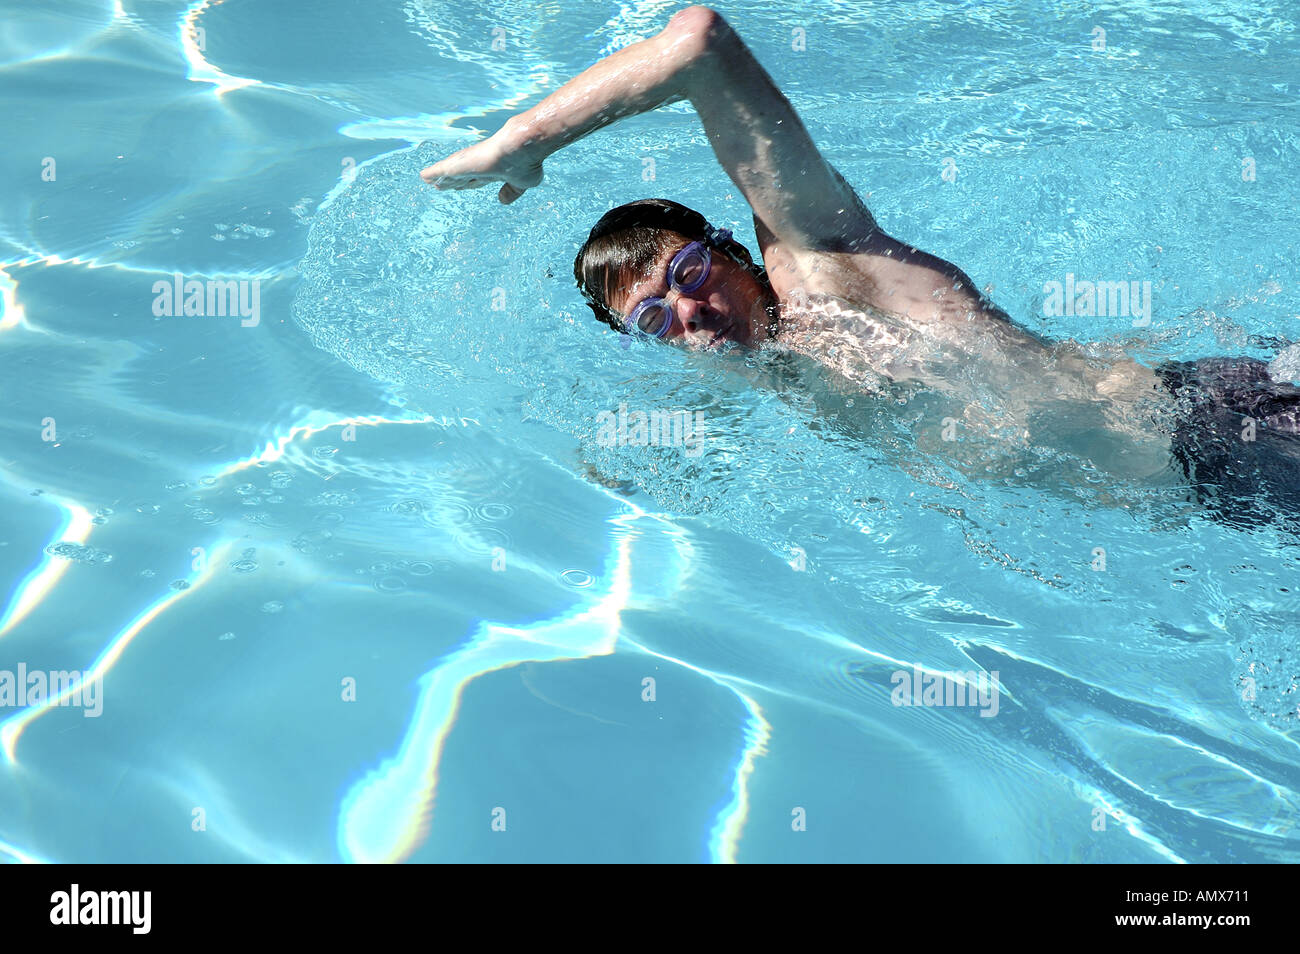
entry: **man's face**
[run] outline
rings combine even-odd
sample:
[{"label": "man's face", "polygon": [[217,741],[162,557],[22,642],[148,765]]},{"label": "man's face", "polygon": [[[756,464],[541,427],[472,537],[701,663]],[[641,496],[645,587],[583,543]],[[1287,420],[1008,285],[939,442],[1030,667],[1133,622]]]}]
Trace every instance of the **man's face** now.
[{"label": "man's face", "polygon": [[675,317],[663,340],[697,349],[716,347],[727,341],[754,347],[768,336],[768,320],[765,306],[770,302],[768,292],[753,275],[728,255],[715,247],[710,247],[710,268],[708,277],[700,287],[689,293],[669,288],[667,272],[674,256],[690,242],[687,238],[673,234],[673,239],[648,273],[621,290],[608,304],[623,316],[629,316],[639,303],[648,298],[663,298],[672,308]]}]

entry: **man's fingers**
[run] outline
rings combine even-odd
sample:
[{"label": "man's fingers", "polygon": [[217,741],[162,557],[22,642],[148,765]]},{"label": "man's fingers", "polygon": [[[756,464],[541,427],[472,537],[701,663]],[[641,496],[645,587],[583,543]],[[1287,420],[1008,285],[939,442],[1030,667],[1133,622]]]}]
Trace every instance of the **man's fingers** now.
[{"label": "man's fingers", "polygon": [[[478,188],[498,178],[498,176],[490,173],[478,174],[471,172],[447,172],[442,162],[421,170],[420,175],[422,180],[440,190],[457,190]],[[526,187],[522,188],[512,185],[507,182],[500,189],[498,197],[503,204],[509,204],[515,201],[526,191]]]},{"label": "man's fingers", "polygon": [[484,184],[486,180],[462,176],[449,176],[443,175],[425,181],[441,191],[471,189],[478,188]]},{"label": "man's fingers", "polygon": [[468,173],[458,173],[446,171],[438,165],[428,167],[420,172],[420,176],[425,183],[431,184],[440,189],[451,188],[462,188],[466,186],[476,186],[481,184],[482,180]]}]

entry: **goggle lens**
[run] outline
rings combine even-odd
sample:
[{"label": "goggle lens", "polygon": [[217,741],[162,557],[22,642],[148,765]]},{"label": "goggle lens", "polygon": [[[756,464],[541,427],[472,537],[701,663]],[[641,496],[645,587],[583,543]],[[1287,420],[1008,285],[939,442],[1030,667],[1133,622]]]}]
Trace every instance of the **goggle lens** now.
[{"label": "goggle lens", "polygon": [[696,291],[704,282],[708,275],[710,263],[707,249],[697,243],[693,243],[675,258],[671,264],[669,275],[670,285],[684,292]]},{"label": "goggle lens", "polygon": [[666,301],[662,299],[648,299],[638,304],[629,321],[642,332],[656,338],[664,336],[672,324],[673,314]]}]

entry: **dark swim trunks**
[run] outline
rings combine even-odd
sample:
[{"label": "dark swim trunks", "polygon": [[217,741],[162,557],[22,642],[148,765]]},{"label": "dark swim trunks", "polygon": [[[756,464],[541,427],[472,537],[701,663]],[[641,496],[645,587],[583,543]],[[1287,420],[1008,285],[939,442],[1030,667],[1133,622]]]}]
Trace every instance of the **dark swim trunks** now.
[{"label": "dark swim trunks", "polygon": [[1175,395],[1180,406],[1172,450],[1188,478],[1195,484],[1198,498],[1234,522],[1252,525],[1269,521],[1278,509],[1300,516],[1300,386],[1271,379],[1266,361],[1245,357],[1215,358],[1183,362],[1168,362],[1155,368],[1167,388]]}]

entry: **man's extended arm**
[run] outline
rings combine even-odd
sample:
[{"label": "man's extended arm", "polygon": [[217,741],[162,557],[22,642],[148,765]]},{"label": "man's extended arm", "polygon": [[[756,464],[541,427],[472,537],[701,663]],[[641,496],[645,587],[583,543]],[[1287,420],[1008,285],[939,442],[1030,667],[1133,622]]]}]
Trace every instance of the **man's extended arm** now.
[{"label": "man's extended arm", "polygon": [[756,216],[774,236],[794,247],[813,248],[867,234],[872,227],[871,217],[853,191],[823,159],[792,106],[740,38],[717,12],[697,5],[678,12],[662,32],[599,61],[530,110],[510,119],[497,134],[424,170],[421,177],[441,188],[474,188],[491,181],[505,181],[498,197],[507,204],[541,181],[543,161],[554,152],[615,120],[687,98],[695,106],[719,162],[747,199]]}]

